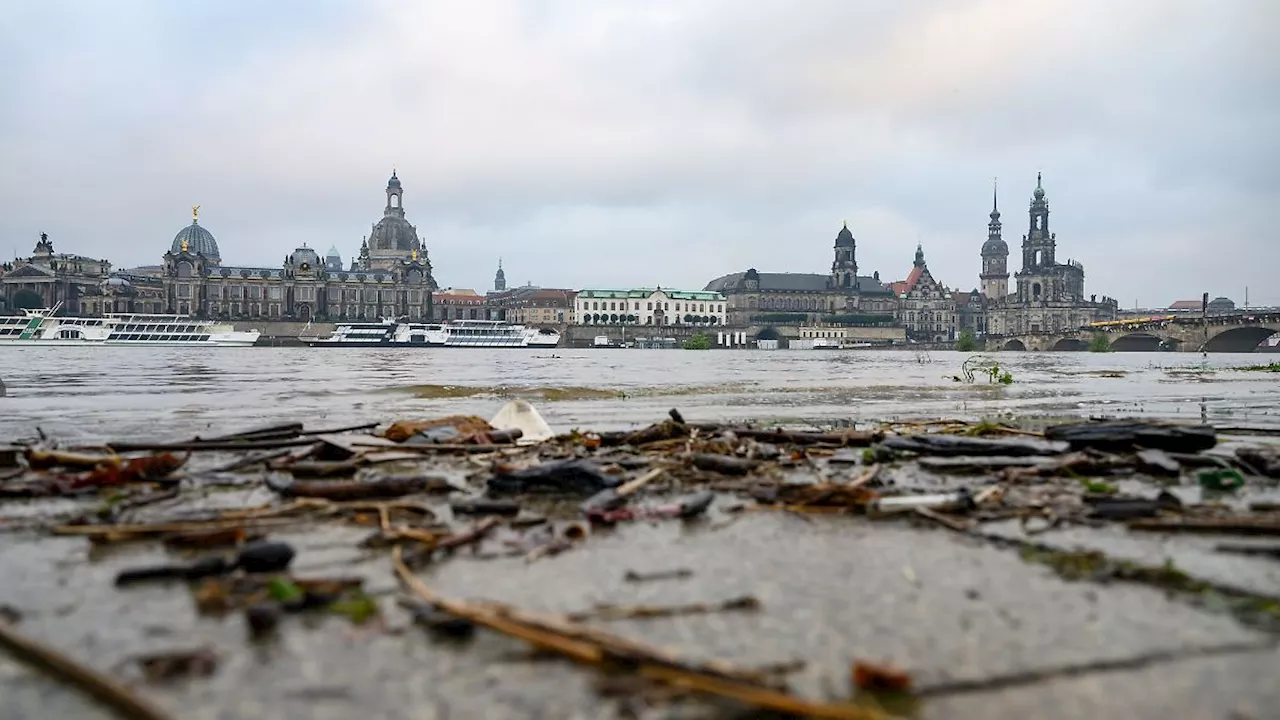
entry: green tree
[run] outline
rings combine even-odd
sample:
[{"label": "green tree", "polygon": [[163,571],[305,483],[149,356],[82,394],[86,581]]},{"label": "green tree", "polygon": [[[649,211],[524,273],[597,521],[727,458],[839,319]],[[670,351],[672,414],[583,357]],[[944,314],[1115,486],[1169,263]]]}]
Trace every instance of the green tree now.
[{"label": "green tree", "polygon": [[967,329],[962,331],[956,343],[956,350],[963,352],[974,352],[977,348],[977,342],[976,337],[973,331]]},{"label": "green tree", "polygon": [[1092,352],[1110,352],[1111,348],[1110,343],[1107,337],[1104,333],[1095,333],[1090,343],[1089,350]]},{"label": "green tree", "polygon": [[700,333],[692,336],[687,339],[682,343],[682,348],[690,350],[704,350],[709,349],[713,346],[710,337],[704,334]]}]

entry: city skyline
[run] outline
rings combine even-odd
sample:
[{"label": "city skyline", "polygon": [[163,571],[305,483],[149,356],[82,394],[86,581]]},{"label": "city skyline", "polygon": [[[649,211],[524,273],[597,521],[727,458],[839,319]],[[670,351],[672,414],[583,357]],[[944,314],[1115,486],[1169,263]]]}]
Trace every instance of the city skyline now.
[{"label": "city skyline", "polygon": [[[321,252],[336,244],[348,262],[384,204],[380,187],[393,166],[405,181],[405,213],[417,227],[441,285],[488,290],[500,255],[511,286],[616,287],[651,284],[697,289],[719,274],[741,270],[823,272],[840,222],[847,221],[858,241],[860,267],[891,281],[907,276],[919,241],[938,280],[960,291],[977,287],[993,175],[999,177],[1005,241],[1015,249],[1026,230],[1026,203],[1042,169],[1063,254],[1085,263],[1089,291],[1154,308],[1204,293],[1280,305],[1270,274],[1276,250],[1263,217],[1280,192],[1270,161],[1280,141],[1263,129],[1275,119],[1277,72],[1265,58],[1265,33],[1280,13],[1268,3],[1087,3],[917,2],[871,11],[816,1],[807,14],[788,13],[783,4],[626,7],[553,2],[534,4],[281,3],[265,10],[243,4],[130,4],[108,10],[85,1],[8,8],[0,37],[0,157],[0,233],[22,257],[43,230],[62,251],[109,258],[119,267],[155,264],[196,204],[229,263],[272,266],[302,241]],[[219,53],[189,53],[193,35],[221,42]]]}]

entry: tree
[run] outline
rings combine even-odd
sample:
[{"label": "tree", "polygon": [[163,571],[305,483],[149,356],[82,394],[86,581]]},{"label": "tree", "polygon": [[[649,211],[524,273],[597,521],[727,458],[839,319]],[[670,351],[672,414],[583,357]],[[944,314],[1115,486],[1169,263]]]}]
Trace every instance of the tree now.
[{"label": "tree", "polygon": [[690,324],[694,322],[694,316],[691,314],[686,314],[684,317],[684,321],[686,324]]},{"label": "tree", "polygon": [[690,350],[706,350],[712,347],[711,339],[706,334],[698,333],[685,340],[682,344],[682,348]]},{"label": "tree", "polygon": [[977,344],[976,337],[972,330],[967,329],[962,331],[956,343],[956,350],[962,352],[971,352],[977,350]]},{"label": "tree", "polygon": [[1092,338],[1088,349],[1092,352],[1110,352],[1112,348],[1108,339],[1104,333],[1095,333]]}]

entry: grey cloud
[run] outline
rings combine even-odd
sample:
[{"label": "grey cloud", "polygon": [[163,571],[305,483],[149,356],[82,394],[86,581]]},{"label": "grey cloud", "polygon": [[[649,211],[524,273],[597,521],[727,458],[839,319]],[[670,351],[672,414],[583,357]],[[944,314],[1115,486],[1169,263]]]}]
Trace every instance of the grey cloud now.
[{"label": "grey cloud", "polygon": [[442,284],[487,287],[500,254],[513,281],[568,286],[652,284],[699,286],[715,275],[752,266],[773,270],[824,271],[838,224],[847,219],[859,239],[859,265],[890,280],[907,274],[916,241],[922,241],[935,275],[961,290],[974,287],[993,175],[999,175],[1007,241],[1017,243],[1036,170],[1043,169],[1063,253],[1086,263],[1089,291],[1161,302],[1206,291],[1265,299],[1264,281],[1278,259],[1260,208],[1276,207],[1280,76],[1266,34],[1280,19],[1274,3],[1138,0],[1127,3],[995,0],[851,3],[838,0],[615,3],[494,1],[483,3],[352,3],[302,32],[275,18],[272,33],[240,34],[227,51],[197,60],[169,54],[176,17],[146,3],[127,6],[139,30],[87,3],[55,6],[74,21],[53,44],[70,49],[60,61],[42,62],[40,44],[26,40],[6,51],[19,69],[3,115],[0,238],[25,252],[36,231],[48,229],[65,249],[110,256],[122,263],[154,262],[197,201],[232,262],[274,263],[297,243],[352,252],[382,209],[382,183],[394,165],[405,183],[407,211],[427,241]]}]

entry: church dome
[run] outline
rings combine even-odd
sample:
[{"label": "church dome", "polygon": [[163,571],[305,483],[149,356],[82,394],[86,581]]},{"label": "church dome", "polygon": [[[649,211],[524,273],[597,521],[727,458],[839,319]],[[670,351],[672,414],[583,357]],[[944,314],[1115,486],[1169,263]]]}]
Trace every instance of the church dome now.
[{"label": "church dome", "polygon": [[395,251],[408,252],[421,247],[419,239],[415,228],[405,218],[389,215],[384,217],[375,224],[368,239],[368,245],[372,255],[377,255],[379,251]]},{"label": "church dome", "polygon": [[983,245],[981,251],[981,255],[1003,255],[1007,256],[1009,251],[1007,243],[1003,239],[997,238],[989,238]]},{"label": "church dome", "polygon": [[388,182],[388,188],[399,189],[401,188],[401,182],[398,178],[394,169],[391,177]]},{"label": "church dome", "polygon": [[188,252],[202,255],[208,260],[216,262],[220,260],[219,248],[213,235],[206,229],[193,220],[192,224],[179,231],[172,242],[171,251],[175,254],[182,252],[184,243]]},{"label": "church dome", "polygon": [[850,247],[855,244],[855,240],[846,223],[839,232],[836,239],[835,246],[838,247]]},{"label": "church dome", "polygon": [[290,264],[300,269],[305,264],[309,270],[319,267],[321,263],[319,255],[313,249],[304,246],[296,249],[290,256]]},{"label": "church dome", "polygon": [[331,246],[331,247],[326,256],[328,258],[340,258],[341,256],[340,252],[336,246]]}]

